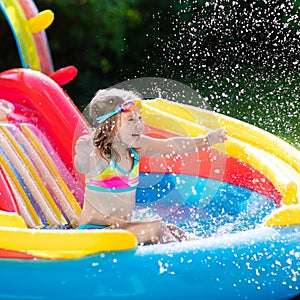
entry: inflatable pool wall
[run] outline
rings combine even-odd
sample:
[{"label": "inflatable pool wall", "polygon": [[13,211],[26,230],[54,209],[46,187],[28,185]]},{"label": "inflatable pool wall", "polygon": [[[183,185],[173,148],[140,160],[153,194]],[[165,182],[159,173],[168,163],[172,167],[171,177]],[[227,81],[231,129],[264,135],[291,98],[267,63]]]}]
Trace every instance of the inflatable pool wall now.
[{"label": "inflatable pool wall", "polygon": [[138,190],[138,207],[151,209],[161,214],[165,221],[173,222],[203,237],[197,241],[163,245],[138,246],[134,235],[122,230],[81,231],[75,230],[83,201],[84,179],[73,169],[73,139],[91,129],[70,98],[60,87],[74,78],[78,71],[71,66],[54,71],[45,33],[53,18],[52,11],[39,12],[32,1],[2,0],[0,6],[15,36],[23,68],[10,70],[0,74],[0,243],[0,299],[112,299],[123,297],[130,299],[181,299],[185,297],[192,299],[288,299],[300,294],[299,272],[300,264],[299,151],[273,135],[241,121],[208,111],[160,99],[144,102],[143,114],[146,124],[145,133],[157,137],[184,135],[196,136],[221,126],[229,132],[228,141],[219,147],[182,156],[164,158],[146,157],[141,162],[141,180]]},{"label": "inflatable pool wall", "polygon": [[[203,216],[209,224],[225,210],[230,219],[245,213],[245,207],[251,206],[249,217],[253,222],[251,227],[230,233],[215,231],[198,241],[166,245],[137,246],[135,237],[125,231],[80,231],[69,229],[76,226],[83,199],[83,179],[74,172],[72,161],[73,140],[75,132],[89,130],[88,125],[81,114],[57,83],[42,73],[27,69],[14,69],[0,74],[1,121],[1,188],[0,241],[1,289],[0,298],[5,299],[13,297],[20,299],[36,298],[51,299],[67,293],[70,299],[82,299],[84,293],[90,299],[111,299],[119,295],[126,295],[127,299],[179,297],[223,299],[286,299],[299,294],[300,248],[298,188],[299,184],[299,174],[296,168],[299,157],[298,151],[274,136],[250,125],[221,115],[217,115],[218,122],[228,130],[229,137],[223,148],[199,152],[175,158],[144,158],[141,164],[141,185],[137,194],[143,200],[149,198],[150,203],[165,190],[162,202],[171,206],[174,194],[181,204],[165,218],[184,225],[204,221],[195,215],[194,210]],[[203,133],[209,126],[211,112],[160,99],[145,102],[143,108],[147,134],[166,137],[186,133],[194,135]],[[261,204],[271,208],[263,218],[256,219],[254,213],[262,209]],[[15,286],[14,280],[30,276],[29,282]],[[212,192],[209,201],[200,197],[208,191]],[[279,157],[287,149],[289,156]],[[288,191],[288,186],[293,186],[292,192]]]}]

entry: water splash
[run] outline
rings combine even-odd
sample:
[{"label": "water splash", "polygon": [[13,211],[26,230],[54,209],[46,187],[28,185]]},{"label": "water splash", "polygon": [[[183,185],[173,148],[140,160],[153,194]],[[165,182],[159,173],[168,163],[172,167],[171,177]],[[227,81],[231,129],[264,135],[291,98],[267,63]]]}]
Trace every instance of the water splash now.
[{"label": "water splash", "polygon": [[[300,90],[300,65],[299,61],[300,53],[300,6],[298,1],[281,0],[241,1],[222,0],[206,1],[185,0],[172,3],[167,11],[155,13],[153,17],[156,26],[150,34],[156,35],[157,41],[152,52],[147,52],[145,63],[139,71],[140,75],[160,76],[177,80],[187,84],[199,92],[215,111],[229,115],[260,127],[285,139],[300,148],[299,127],[298,116],[300,112],[299,94]],[[166,36],[161,27],[171,28]],[[197,106],[197,100],[192,103]]]}]

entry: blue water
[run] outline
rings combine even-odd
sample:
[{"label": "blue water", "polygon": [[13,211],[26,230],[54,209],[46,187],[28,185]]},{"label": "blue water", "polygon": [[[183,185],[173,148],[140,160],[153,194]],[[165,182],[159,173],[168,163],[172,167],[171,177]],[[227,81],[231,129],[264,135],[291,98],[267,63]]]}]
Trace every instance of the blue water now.
[{"label": "blue water", "polygon": [[157,218],[158,216],[165,221],[176,224],[188,231],[196,234],[200,236],[208,236],[246,230],[254,228],[263,222],[264,218],[274,210],[276,206],[272,199],[245,188],[235,185],[219,181],[185,175],[171,174],[141,173],[140,182],[137,192],[137,201],[139,210],[143,212],[143,218]]}]

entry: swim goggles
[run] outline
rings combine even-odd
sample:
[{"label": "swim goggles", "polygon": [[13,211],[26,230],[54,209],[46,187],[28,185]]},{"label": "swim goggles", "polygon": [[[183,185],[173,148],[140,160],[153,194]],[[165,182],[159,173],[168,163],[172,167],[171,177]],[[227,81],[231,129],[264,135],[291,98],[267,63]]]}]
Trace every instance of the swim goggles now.
[{"label": "swim goggles", "polygon": [[119,107],[112,111],[104,115],[98,117],[94,119],[95,123],[98,125],[102,123],[114,115],[121,112],[129,112],[133,111],[137,108],[142,108],[142,105],[140,100],[134,100],[136,101],[130,100],[123,102]]}]

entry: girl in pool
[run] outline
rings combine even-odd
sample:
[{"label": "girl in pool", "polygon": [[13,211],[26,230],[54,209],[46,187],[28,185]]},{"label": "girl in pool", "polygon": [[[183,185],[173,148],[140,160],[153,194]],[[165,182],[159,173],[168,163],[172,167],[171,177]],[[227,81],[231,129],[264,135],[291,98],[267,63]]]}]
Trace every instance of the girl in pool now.
[{"label": "girl in pool", "polygon": [[86,177],[85,200],[79,222],[79,229],[102,228],[112,228],[128,230],[136,236],[139,244],[146,244],[167,243],[187,240],[196,238],[173,224],[167,224],[160,220],[137,222],[131,221],[132,212],[135,205],[136,191],[139,179],[139,158],[145,155],[174,155],[192,152],[205,147],[209,147],[216,143],[223,143],[226,139],[226,132],[222,129],[218,129],[209,133],[205,136],[196,138],[186,137],[174,137],[166,139],[157,139],[143,135],[144,124],[141,115],[141,96],[134,92],[114,88],[98,91],[90,104],[89,113],[96,126],[95,130],[89,135],[82,136],[76,141],[74,162],[76,169]]}]

